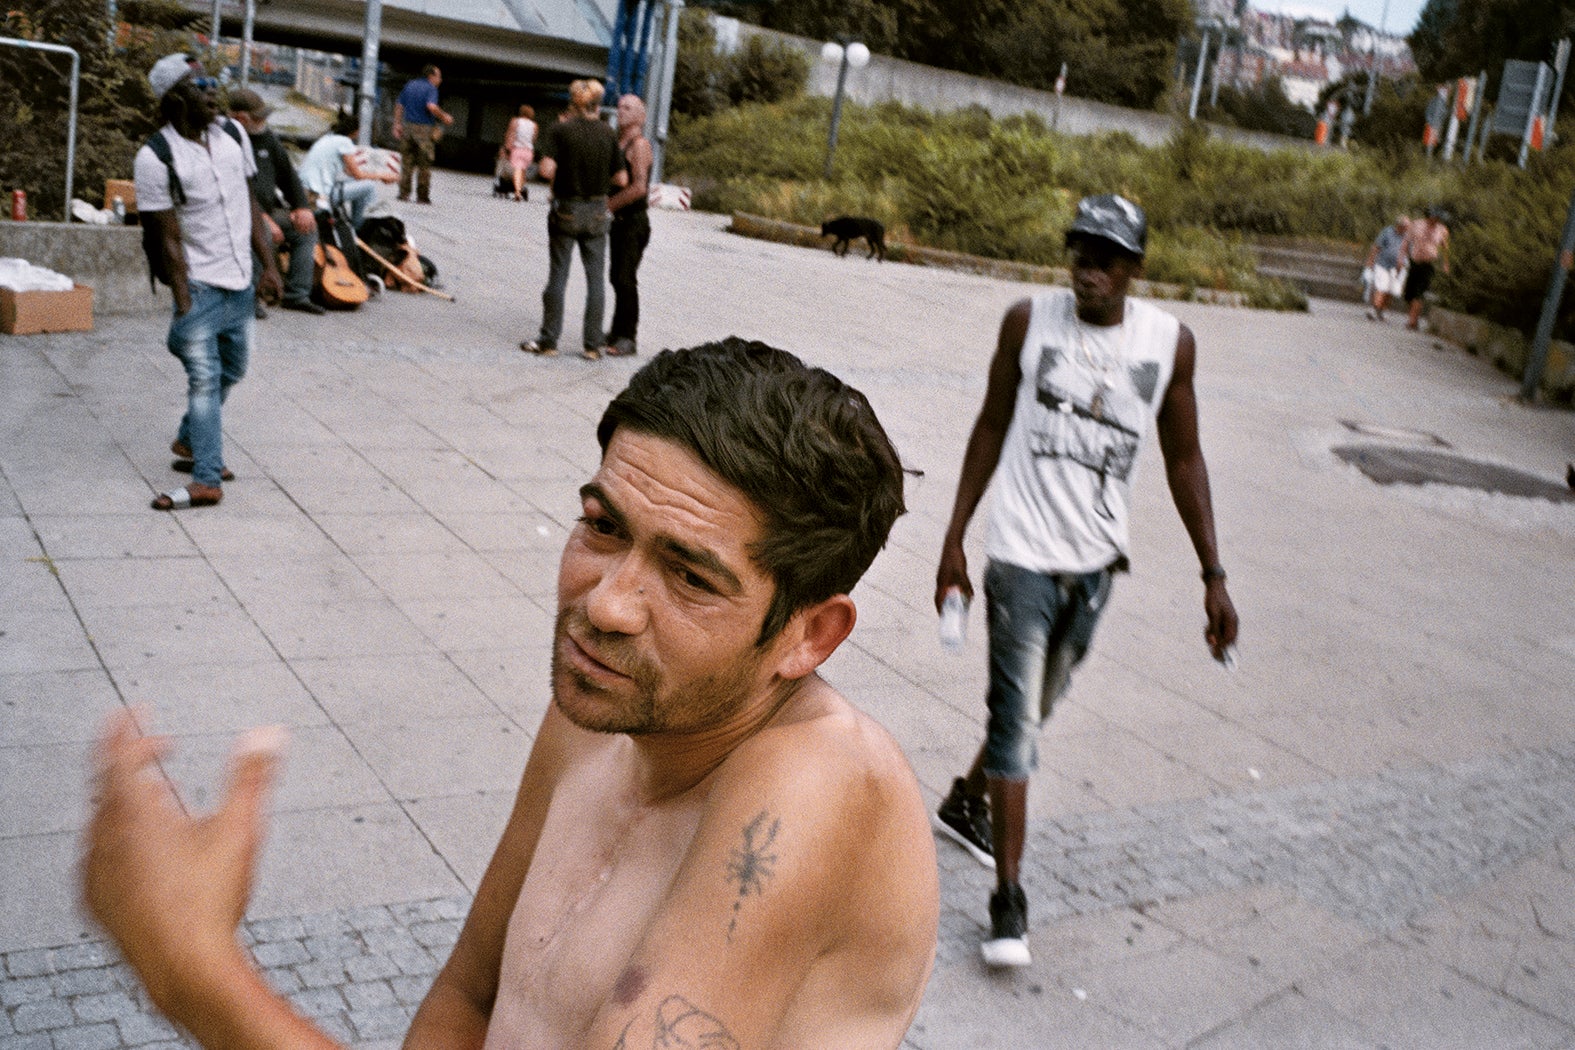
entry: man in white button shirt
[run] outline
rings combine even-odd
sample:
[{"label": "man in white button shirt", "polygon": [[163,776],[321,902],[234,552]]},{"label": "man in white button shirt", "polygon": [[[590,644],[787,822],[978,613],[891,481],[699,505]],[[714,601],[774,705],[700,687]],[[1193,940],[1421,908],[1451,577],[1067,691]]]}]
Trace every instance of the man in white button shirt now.
[{"label": "man in white button shirt", "polygon": [[[167,56],[153,66],[148,77],[166,124],[160,132],[172,161],[167,165],[149,144],[139,149],[134,166],[138,204],[144,224],[155,224],[174,301],[174,314],[167,338],[168,349],[184,363],[188,378],[188,406],[171,449],[178,458],[174,467],[192,473],[193,483],[156,496],[153,509],[170,510],[217,504],[223,497],[221,481],[233,476],[223,464],[221,404],[246,371],[257,294],[274,303],[283,294],[272,239],[248,183],[256,170],[244,129],[217,124],[217,84],[203,75],[201,67],[179,54]],[[263,271],[253,288],[253,251],[262,261]]]}]

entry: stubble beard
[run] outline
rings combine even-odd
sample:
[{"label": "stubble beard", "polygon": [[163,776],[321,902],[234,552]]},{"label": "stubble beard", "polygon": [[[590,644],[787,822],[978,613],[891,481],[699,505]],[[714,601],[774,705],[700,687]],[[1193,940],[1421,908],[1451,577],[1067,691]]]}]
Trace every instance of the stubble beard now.
[{"label": "stubble beard", "polygon": [[[554,704],[577,726],[595,732],[638,736],[703,730],[719,723],[748,702],[747,685],[755,670],[746,659],[682,687],[682,697],[668,689],[664,674],[636,650],[633,640],[625,636],[606,633],[589,624],[577,608],[561,608],[556,619],[551,660],[551,680]],[[599,658],[613,661],[614,669],[630,677],[634,694],[625,700],[562,661],[560,654],[572,622],[576,635],[594,643]],[[580,697],[593,698],[588,702],[575,702]],[[680,702],[686,710],[674,710]]]}]

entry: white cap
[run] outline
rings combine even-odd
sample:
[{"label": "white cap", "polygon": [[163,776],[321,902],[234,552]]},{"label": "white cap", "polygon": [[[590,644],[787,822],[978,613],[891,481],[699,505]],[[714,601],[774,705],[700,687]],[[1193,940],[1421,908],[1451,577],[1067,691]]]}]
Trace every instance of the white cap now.
[{"label": "white cap", "polygon": [[182,53],[168,55],[158,61],[150,70],[148,78],[156,99],[160,100],[181,80],[193,72],[194,65],[188,55]]}]

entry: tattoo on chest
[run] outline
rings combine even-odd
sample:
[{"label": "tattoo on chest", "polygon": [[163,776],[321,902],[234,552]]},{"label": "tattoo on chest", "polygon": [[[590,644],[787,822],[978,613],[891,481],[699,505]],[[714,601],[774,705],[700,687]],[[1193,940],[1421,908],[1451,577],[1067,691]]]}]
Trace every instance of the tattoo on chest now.
[{"label": "tattoo on chest", "polygon": [[737,885],[737,896],[733,905],[733,915],[728,928],[728,938],[730,942],[736,928],[742,904],[749,895],[763,895],[765,883],[773,874],[778,855],[770,850],[780,830],[781,819],[771,816],[768,810],[762,810],[742,831],[742,845],[731,850],[727,870],[728,880]]},{"label": "tattoo on chest", "polygon": [[[663,1000],[657,1010],[657,1017],[649,1030],[651,1038],[648,1044],[653,1050],[738,1050],[739,1044],[721,1021],[697,1007],[681,996],[673,995]],[[613,1050],[633,1050],[641,1044],[639,1035],[646,1029],[639,1017],[627,1024]]]}]

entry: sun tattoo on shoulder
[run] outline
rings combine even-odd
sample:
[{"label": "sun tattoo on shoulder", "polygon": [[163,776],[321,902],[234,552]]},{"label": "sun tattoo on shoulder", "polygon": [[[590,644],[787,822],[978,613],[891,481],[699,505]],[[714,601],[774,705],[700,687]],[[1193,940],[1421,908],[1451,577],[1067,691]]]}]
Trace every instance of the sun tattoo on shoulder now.
[{"label": "sun tattoo on shoulder", "polygon": [[773,874],[779,856],[771,850],[781,826],[780,818],[772,816],[768,810],[763,810],[742,829],[742,845],[731,849],[727,866],[727,878],[737,886],[737,897],[733,904],[733,915],[728,928],[728,940],[732,939],[743,902],[749,895],[763,895],[765,883]]}]

